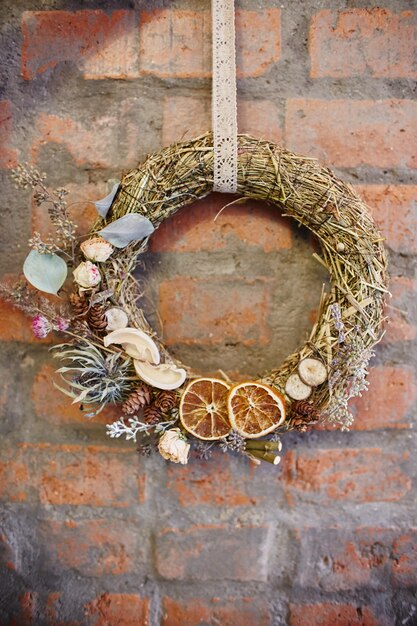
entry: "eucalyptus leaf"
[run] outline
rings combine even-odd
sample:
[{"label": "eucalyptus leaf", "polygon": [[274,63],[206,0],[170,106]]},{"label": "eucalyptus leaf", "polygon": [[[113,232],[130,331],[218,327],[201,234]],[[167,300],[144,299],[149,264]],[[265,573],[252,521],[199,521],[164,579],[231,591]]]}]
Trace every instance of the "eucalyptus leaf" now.
[{"label": "eucalyptus leaf", "polygon": [[29,283],[39,290],[50,294],[57,295],[58,290],[62,287],[66,279],[68,271],[67,265],[63,259],[55,254],[42,254],[33,249],[26,258],[23,267],[23,272]]},{"label": "eucalyptus leaf", "polygon": [[94,202],[97,211],[101,217],[105,218],[119,188],[121,182],[116,182],[113,186],[111,192],[107,196],[100,200]]},{"label": "eucalyptus leaf", "polygon": [[105,227],[99,233],[104,239],[113,245],[118,248],[123,248],[133,241],[139,241],[152,234],[155,230],[151,221],[145,217],[137,214],[131,213],[133,214],[128,214],[116,220]]}]

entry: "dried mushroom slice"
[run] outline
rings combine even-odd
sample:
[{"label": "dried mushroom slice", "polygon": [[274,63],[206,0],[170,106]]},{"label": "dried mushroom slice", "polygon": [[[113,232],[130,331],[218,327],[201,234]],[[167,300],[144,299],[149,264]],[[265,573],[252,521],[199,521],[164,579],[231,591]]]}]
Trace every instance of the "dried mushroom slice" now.
[{"label": "dried mushroom slice", "polygon": [[327,380],[328,374],[327,369],[323,362],[317,359],[313,358],[305,358],[300,361],[298,368],[298,372],[299,376],[304,383],[309,386],[314,387],[319,386]]},{"label": "dried mushroom slice", "polygon": [[294,372],[287,380],[285,387],[285,391],[288,396],[294,400],[303,400],[307,399],[310,395],[312,391],[311,387],[303,382],[298,374]]}]

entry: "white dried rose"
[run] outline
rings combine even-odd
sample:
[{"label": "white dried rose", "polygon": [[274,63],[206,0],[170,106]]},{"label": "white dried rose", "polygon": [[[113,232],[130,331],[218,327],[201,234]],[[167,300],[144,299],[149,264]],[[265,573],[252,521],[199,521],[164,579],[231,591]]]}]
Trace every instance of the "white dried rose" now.
[{"label": "white dried rose", "polygon": [[79,264],[77,268],[73,271],[74,279],[81,287],[88,289],[93,287],[99,284],[101,280],[101,276],[98,267],[91,262],[87,261]]},{"label": "white dried rose", "polygon": [[171,461],[175,463],[187,464],[190,445],[186,440],[178,427],[165,432],[161,437],[158,445],[159,451],[163,458]]},{"label": "white dried rose", "polygon": [[105,262],[109,258],[113,251],[113,247],[111,244],[101,237],[93,237],[83,242],[80,246],[81,251],[88,260],[96,262]]}]

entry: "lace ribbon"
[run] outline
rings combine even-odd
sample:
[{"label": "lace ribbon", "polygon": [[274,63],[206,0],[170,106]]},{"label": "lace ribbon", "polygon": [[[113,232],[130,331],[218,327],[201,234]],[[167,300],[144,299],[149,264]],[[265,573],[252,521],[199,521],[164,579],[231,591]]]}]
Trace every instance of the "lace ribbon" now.
[{"label": "lace ribbon", "polygon": [[212,0],[212,32],[213,54],[212,118],[214,145],[214,176],[213,191],[232,193],[237,192],[237,123],[236,90],[235,35],[234,10],[234,0]]}]

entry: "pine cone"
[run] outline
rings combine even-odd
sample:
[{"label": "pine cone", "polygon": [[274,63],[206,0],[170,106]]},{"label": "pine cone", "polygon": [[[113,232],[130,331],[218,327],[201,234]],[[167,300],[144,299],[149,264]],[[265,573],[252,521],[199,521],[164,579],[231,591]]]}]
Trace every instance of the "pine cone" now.
[{"label": "pine cone", "polygon": [[293,428],[302,432],[306,431],[310,425],[317,423],[319,419],[319,412],[314,405],[306,401],[298,401],[292,405],[289,422]]},{"label": "pine cone", "polygon": [[176,404],[176,392],[169,390],[161,390],[157,395],[154,402],[155,406],[160,409],[162,413],[166,413],[173,408]]},{"label": "pine cone", "polygon": [[89,310],[87,316],[87,320],[90,327],[93,331],[101,333],[106,329],[108,322],[105,313],[106,307],[102,304],[98,304],[92,306]]},{"label": "pine cone", "polygon": [[299,431],[300,432],[305,432],[309,429],[310,424],[306,422],[303,418],[294,418],[289,422],[292,428]]},{"label": "pine cone", "polygon": [[144,421],[149,424],[155,424],[159,422],[162,416],[160,409],[153,404],[150,405],[145,407],[143,413]]},{"label": "pine cone", "polygon": [[87,312],[89,307],[88,302],[84,295],[79,295],[76,293],[71,293],[69,297],[70,303],[74,312],[75,316],[78,317],[84,316]]},{"label": "pine cone", "polygon": [[134,390],[123,404],[122,409],[124,414],[132,414],[138,411],[142,408],[150,404],[151,398],[151,392],[150,388],[146,385],[141,385]]}]

